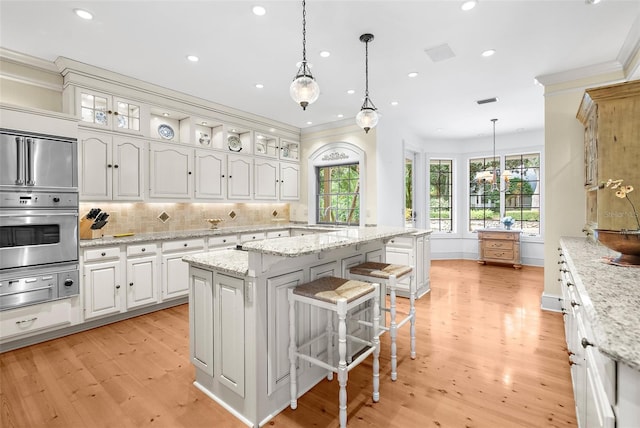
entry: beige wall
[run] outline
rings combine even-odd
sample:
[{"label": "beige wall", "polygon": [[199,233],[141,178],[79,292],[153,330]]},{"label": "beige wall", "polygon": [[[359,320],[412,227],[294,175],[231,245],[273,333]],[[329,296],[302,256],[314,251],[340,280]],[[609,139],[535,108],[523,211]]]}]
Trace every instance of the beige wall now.
[{"label": "beige wall", "polygon": [[309,171],[308,164],[308,157],[322,146],[331,143],[344,142],[352,144],[365,152],[366,171],[364,177],[366,188],[364,198],[366,206],[361,209],[366,224],[377,224],[377,193],[378,185],[376,175],[377,166],[376,157],[376,129],[372,130],[367,134],[353,122],[348,124],[334,128],[306,133],[302,134],[300,161],[301,165],[300,190],[300,202],[291,204],[291,221],[297,221],[306,222],[308,218],[309,202],[309,197],[315,197],[309,194],[308,186],[309,180],[314,180],[313,171]]}]

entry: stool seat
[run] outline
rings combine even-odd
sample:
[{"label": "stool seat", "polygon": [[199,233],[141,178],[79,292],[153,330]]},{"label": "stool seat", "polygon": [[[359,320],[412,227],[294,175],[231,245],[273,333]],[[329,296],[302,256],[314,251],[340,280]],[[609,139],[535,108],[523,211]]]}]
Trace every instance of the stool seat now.
[{"label": "stool seat", "polygon": [[392,274],[397,278],[401,277],[411,272],[412,270],[411,266],[374,262],[366,262],[355,266],[350,269],[351,274],[374,277],[375,278],[388,279]]},{"label": "stool seat", "polygon": [[370,283],[366,282],[335,277],[321,277],[309,283],[303,284],[298,286],[293,289],[293,293],[299,295],[324,301],[330,303],[337,303],[338,300],[345,299],[349,303],[373,291],[375,287]]}]

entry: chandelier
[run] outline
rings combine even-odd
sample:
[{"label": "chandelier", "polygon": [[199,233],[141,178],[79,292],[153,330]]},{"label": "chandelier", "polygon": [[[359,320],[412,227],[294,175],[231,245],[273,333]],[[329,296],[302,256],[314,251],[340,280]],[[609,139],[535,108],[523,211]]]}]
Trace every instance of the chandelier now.
[{"label": "chandelier", "polygon": [[[493,150],[492,165],[490,168],[477,172],[474,178],[479,182],[483,181],[491,184],[490,191],[499,191],[504,192],[508,189],[500,189],[500,174],[499,163],[496,167],[496,123],[498,119],[496,118],[490,120],[493,124]],[[509,171],[504,171],[502,174],[502,178],[505,182],[509,181],[512,175]]]},{"label": "chandelier", "polygon": [[302,33],[303,39],[303,58],[299,68],[293,81],[290,86],[290,95],[294,101],[300,105],[305,110],[308,105],[313,103],[318,99],[320,91],[319,86],[312,75],[306,59],[306,1],[302,0],[303,16],[303,29]]},{"label": "chandelier", "polygon": [[379,118],[376,107],[371,101],[369,97],[368,82],[368,43],[374,39],[374,35],[366,33],[360,36],[359,40],[365,44],[365,99],[360,111],[356,117],[356,123],[368,133],[369,130],[377,125]]}]

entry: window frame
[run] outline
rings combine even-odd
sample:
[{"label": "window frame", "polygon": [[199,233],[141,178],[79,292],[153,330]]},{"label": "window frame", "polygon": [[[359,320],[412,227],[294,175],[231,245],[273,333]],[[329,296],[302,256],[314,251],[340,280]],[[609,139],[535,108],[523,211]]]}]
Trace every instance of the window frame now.
[{"label": "window frame", "polygon": [[[430,158],[428,164],[429,167],[428,172],[428,201],[429,201],[427,209],[428,221],[428,226],[432,231],[434,233],[440,233],[451,234],[456,232],[456,204],[455,200],[456,176],[455,160],[452,158]],[[431,191],[432,185],[432,164],[436,161],[440,167],[443,162],[447,162],[450,169],[448,174],[449,178],[449,185],[447,186],[449,190],[449,218],[448,220],[450,225],[449,230],[433,229],[432,224],[432,218],[431,214],[433,207],[433,196]],[[438,215],[438,224],[442,223],[442,217]],[[438,211],[441,212],[441,208],[438,203]]]}]

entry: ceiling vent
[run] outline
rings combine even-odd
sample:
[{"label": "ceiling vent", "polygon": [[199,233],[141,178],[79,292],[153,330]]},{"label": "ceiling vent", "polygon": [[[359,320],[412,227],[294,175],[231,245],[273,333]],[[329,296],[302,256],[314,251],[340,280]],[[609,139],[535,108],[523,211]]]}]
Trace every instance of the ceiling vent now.
[{"label": "ceiling vent", "polygon": [[444,44],[440,45],[430,48],[425,49],[426,53],[433,62],[439,62],[455,57],[454,53],[448,44]]},{"label": "ceiling vent", "polygon": [[479,105],[491,103],[497,102],[499,100],[495,97],[491,98],[489,98],[475,101],[479,104]]}]

